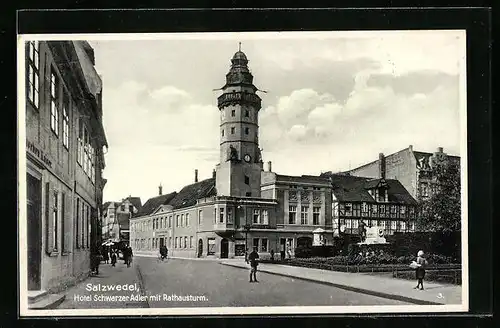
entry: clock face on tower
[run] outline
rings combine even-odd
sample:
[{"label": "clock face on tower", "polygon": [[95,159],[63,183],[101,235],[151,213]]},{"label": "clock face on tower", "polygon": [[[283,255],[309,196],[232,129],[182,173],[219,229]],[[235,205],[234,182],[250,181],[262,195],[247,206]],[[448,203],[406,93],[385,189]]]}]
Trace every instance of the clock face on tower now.
[{"label": "clock face on tower", "polygon": [[248,154],[247,153],[244,157],[244,159],[248,164],[251,160],[251,156]]}]

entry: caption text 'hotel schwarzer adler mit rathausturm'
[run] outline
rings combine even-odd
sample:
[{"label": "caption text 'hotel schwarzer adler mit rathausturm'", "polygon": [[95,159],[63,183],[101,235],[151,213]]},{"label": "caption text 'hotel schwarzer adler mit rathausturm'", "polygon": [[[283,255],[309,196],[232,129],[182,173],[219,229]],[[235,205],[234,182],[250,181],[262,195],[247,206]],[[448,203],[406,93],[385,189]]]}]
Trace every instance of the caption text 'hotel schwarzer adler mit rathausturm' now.
[{"label": "caption text 'hotel schwarzer adler mit rathausturm'", "polygon": [[99,222],[103,191],[106,180],[102,176],[104,161],[103,148],[108,146],[102,124],[102,82],[94,67],[94,50],[86,41],[30,41],[25,43],[26,57],[26,105],[27,207],[27,259],[28,295],[30,308],[42,307],[47,303],[58,303],[62,298],[57,292],[89,275],[91,249],[100,244],[101,236]]},{"label": "caption text 'hotel schwarzer adler mit rathausturm'", "polygon": [[262,258],[269,257],[272,249],[277,255],[287,250],[292,257],[297,246],[313,244],[332,245],[341,225],[345,234],[358,235],[358,225],[362,219],[370,225],[385,226],[387,232],[415,231],[415,200],[398,180],[381,177],[375,179],[339,174],[325,173],[319,176],[287,176],[273,173],[270,161],[265,171],[258,140],[259,130],[258,119],[262,101],[256,93],[260,91],[253,83],[253,76],[249,70],[247,56],[240,50],[233,55],[231,67],[217,102],[220,113],[220,161],[210,178],[198,182],[198,171],[195,169],[194,182],[179,191],[163,195],[160,186],[160,195],[149,200],[145,203],[142,211],[132,218],[130,225],[130,242],[135,251],[156,254],[159,246],[166,245],[171,256],[203,258],[207,257],[224,258],[244,257],[246,249],[257,248]]}]

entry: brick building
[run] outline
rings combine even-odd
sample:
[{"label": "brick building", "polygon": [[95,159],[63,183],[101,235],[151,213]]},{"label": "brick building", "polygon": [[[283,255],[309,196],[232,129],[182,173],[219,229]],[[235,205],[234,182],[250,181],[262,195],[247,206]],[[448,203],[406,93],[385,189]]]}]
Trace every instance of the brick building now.
[{"label": "brick building", "polygon": [[26,95],[27,219],[28,285],[29,295],[56,290],[90,273],[90,248],[100,241],[99,217],[102,204],[102,192],[106,181],[101,174],[105,166],[103,150],[107,143],[102,123],[102,82],[94,67],[94,53],[87,41],[30,41],[25,43],[26,53]]},{"label": "brick building", "polygon": [[433,167],[437,161],[446,160],[454,161],[460,164],[460,157],[446,154],[440,146],[435,153],[414,151],[412,144],[407,148],[386,156],[380,152],[379,159],[346,172],[354,176],[376,178],[380,178],[395,179],[401,182],[405,189],[417,200],[425,198],[429,196],[431,192],[432,174]]}]

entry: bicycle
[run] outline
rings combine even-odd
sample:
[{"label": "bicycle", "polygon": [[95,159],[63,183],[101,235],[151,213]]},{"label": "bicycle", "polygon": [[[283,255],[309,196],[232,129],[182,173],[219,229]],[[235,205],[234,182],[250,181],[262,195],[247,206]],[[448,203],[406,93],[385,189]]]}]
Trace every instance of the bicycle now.
[{"label": "bicycle", "polygon": [[159,253],[158,252],[157,261],[157,262],[161,262],[168,261],[168,255],[163,255]]}]

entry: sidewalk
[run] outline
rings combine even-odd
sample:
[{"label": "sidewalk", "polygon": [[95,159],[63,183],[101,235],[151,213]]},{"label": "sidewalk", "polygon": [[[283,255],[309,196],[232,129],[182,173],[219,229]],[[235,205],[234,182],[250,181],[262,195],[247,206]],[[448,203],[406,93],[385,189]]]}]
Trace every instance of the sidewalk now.
[{"label": "sidewalk", "polygon": [[[412,288],[416,285],[416,281],[397,279],[391,277],[377,276],[359,273],[347,273],[309,268],[289,266],[285,265],[260,263],[258,268],[259,272],[262,272],[330,285],[335,287],[371,295],[423,305],[462,304],[462,286],[439,284],[424,281],[425,290],[417,290]],[[231,260],[220,260],[221,264],[248,270],[249,266],[242,260]]]},{"label": "sidewalk", "polygon": [[[138,274],[138,271],[133,262],[129,268],[124,264],[122,260],[119,260],[114,268],[109,264],[102,263],[99,267],[99,275],[90,277],[77,285],[63,292],[66,296],[65,300],[56,309],[95,309],[126,308],[143,308],[148,307],[147,300],[134,299],[140,295],[144,295],[141,280]],[[121,285],[133,285],[132,290],[114,290],[112,291],[104,290],[104,285],[116,286]],[[101,291],[93,290],[87,290],[91,287],[96,288],[101,288]],[[131,298],[132,294],[135,298]]]}]

